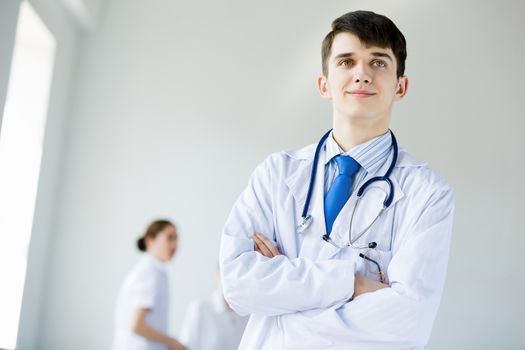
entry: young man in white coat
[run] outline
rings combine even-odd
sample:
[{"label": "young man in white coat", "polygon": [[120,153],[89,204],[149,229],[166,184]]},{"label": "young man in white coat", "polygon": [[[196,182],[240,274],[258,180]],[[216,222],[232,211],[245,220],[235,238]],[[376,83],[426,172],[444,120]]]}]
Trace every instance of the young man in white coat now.
[{"label": "young man in white coat", "polygon": [[[272,154],[255,169],[246,188],[235,203],[222,233],[220,264],[225,298],[235,311],[250,318],[239,349],[422,349],[428,341],[442,294],[448,259],[454,209],[452,188],[424,163],[417,160],[398,145],[389,127],[392,105],[406,95],[409,80],[405,75],[406,44],[404,36],[387,17],[366,11],[349,12],[335,20],[322,45],[322,74],[316,80],[321,97],[331,101],[333,108],[333,129],[322,142],[297,150]],[[359,190],[377,176],[386,176],[367,186],[357,206]]]}]

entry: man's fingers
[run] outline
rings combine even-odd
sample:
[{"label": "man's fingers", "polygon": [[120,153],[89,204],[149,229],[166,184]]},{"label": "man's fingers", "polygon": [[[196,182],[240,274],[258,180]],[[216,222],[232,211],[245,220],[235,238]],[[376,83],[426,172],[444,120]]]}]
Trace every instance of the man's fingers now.
[{"label": "man's fingers", "polygon": [[255,251],[261,253],[259,254],[263,254],[260,248],[259,249],[259,245],[254,239],[254,243]]},{"label": "man's fingers", "polygon": [[255,233],[255,236],[259,238],[259,239],[266,247],[271,252],[273,256],[276,256],[281,254],[274,243],[265,236],[264,234],[260,233]]},{"label": "man's fingers", "polygon": [[254,242],[255,246],[255,251],[259,252],[263,255],[267,257],[271,258],[278,255],[281,255],[276,245],[263,234],[261,233],[256,232],[251,238]]},{"label": "man's fingers", "polygon": [[272,258],[273,256],[272,252],[268,249],[268,248],[260,239],[257,235],[253,235],[252,238],[256,244],[256,245],[262,254],[267,257]]}]

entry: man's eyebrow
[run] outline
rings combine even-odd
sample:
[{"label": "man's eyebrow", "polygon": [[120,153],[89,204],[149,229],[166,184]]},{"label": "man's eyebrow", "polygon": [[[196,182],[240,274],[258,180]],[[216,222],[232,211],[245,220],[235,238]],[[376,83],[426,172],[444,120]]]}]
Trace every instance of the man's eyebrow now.
[{"label": "man's eyebrow", "polygon": [[335,56],[334,59],[337,60],[341,58],[348,57],[350,57],[354,55],[354,53],[352,52],[348,52],[346,53],[341,53]]},{"label": "man's eyebrow", "polygon": [[[389,59],[392,63],[393,61],[392,57],[388,54],[383,52],[372,52],[371,55],[375,57],[383,57]],[[354,52],[348,52],[344,53],[341,53],[335,56],[333,60],[337,60],[343,58],[350,57],[354,55]]]},{"label": "man's eyebrow", "polygon": [[383,52],[371,52],[372,56],[377,57],[381,57],[388,58],[392,63],[393,61],[392,57],[388,54]]}]

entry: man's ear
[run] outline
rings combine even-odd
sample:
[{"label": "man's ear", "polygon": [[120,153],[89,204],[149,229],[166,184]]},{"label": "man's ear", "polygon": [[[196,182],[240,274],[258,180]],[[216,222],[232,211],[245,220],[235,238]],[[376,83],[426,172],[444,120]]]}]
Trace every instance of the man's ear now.
[{"label": "man's ear", "polygon": [[395,95],[395,99],[393,100],[397,101],[403,99],[407,92],[408,88],[408,76],[404,75],[398,78],[397,89]]},{"label": "man's ear", "polygon": [[330,100],[332,98],[331,94],[326,77],[323,75],[319,75],[317,78],[317,84],[318,90],[321,96],[326,99]]}]

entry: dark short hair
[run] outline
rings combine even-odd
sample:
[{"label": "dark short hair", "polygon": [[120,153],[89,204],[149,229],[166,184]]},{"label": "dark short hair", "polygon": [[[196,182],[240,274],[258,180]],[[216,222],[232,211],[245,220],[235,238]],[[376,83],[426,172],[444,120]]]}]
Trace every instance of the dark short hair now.
[{"label": "dark short hair", "polygon": [[361,42],[368,46],[375,46],[383,48],[390,48],[394,53],[397,63],[397,78],[401,77],[404,73],[407,53],[406,48],[406,42],[405,38],[401,32],[391,20],[385,16],[369,11],[353,11],[345,14],[334,20],[331,25],[332,29],[326,36],[322,43],[322,68],[324,76],[328,76],[328,60],[331,54],[332,44],[336,35],[343,32],[348,32],[357,36]]}]

